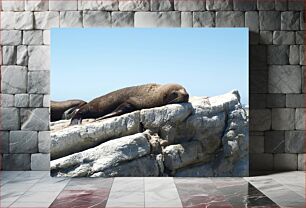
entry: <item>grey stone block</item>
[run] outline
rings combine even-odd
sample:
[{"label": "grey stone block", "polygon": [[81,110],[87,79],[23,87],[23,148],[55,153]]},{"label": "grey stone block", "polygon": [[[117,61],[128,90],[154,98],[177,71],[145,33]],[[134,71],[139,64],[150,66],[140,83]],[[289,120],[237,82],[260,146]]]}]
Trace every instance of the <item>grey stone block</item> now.
[{"label": "grey stone block", "polygon": [[38,148],[40,153],[50,153],[50,147],[51,141],[50,132],[48,131],[42,131],[38,133]]},{"label": "grey stone block", "polygon": [[263,153],[264,151],[264,136],[250,136],[249,139],[249,152],[252,153]]},{"label": "grey stone block", "polygon": [[34,27],[37,29],[44,29],[57,28],[59,27],[60,17],[59,12],[52,11],[49,11],[45,12],[34,12],[34,18],[35,22]]},{"label": "grey stone block", "polygon": [[269,45],[267,48],[267,63],[270,64],[279,64],[284,65],[289,63],[289,46],[287,45]]},{"label": "grey stone block", "polygon": [[0,108],[1,116],[1,120],[0,130],[18,130],[20,127],[20,123],[19,110],[16,108]]},{"label": "grey stone block", "polygon": [[285,134],[285,152],[288,153],[304,153],[304,147],[305,149],[304,140],[304,131],[286,131]]},{"label": "grey stone block", "polygon": [[173,3],[174,5],[174,0],[160,0],[158,1],[154,0],[149,1],[151,2],[151,11],[169,11],[173,10],[174,6]]},{"label": "grey stone block", "polygon": [[22,38],[21,31],[17,30],[2,30],[1,33],[1,44],[4,45],[20,45],[22,41]]},{"label": "grey stone block", "polygon": [[49,108],[37,108],[33,109],[21,109],[20,116],[21,114],[21,128],[22,130],[37,131],[48,131],[49,129]]},{"label": "grey stone block", "polygon": [[119,0],[119,10],[122,11],[149,11],[150,7],[150,0]]},{"label": "grey stone block", "polygon": [[232,0],[206,0],[206,9],[208,10],[212,10],[217,11],[219,10],[224,11],[229,10],[233,10],[233,4]]},{"label": "grey stone block", "polygon": [[50,107],[50,95],[44,95],[43,102],[43,107]]},{"label": "grey stone block", "polygon": [[262,68],[267,67],[267,47],[262,45],[250,45],[250,50],[249,48],[250,53],[249,58],[250,56],[249,62],[250,60],[250,65],[251,67]]},{"label": "grey stone block", "polygon": [[243,11],[247,11],[256,10],[257,8],[257,2],[253,0],[242,0],[244,1],[238,0],[233,0],[234,10]]},{"label": "grey stone block", "polygon": [[44,95],[38,94],[30,94],[30,102],[29,107],[43,107],[43,99]]},{"label": "grey stone block", "polygon": [[28,46],[28,50],[29,58],[28,67],[29,71],[42,70],[50,70],[50,47],[48,46]]},{"label": "grey stone block", "polygon": [[84,27],[111,27],[112,23],[111,22],[111,16],[110,12],[102,11],[84,11],[83,14],[83,21]]},{"label": "grey stone block", "polygon": [[134,12],[112,12],[111,15],[112,15],[111,17],[112,23],[112,27],[134,27]]},{"label": "grey stone block", "polygon": [[15,29],[24,30],[29,30],[33,29],[34,25],[34,20],[33,13],[31,12],[15,12],[15,16],[14,14],[15,20]]},{"label": "grey stone block", "polygon": [[1,24],[1,28],[3,29],[10,30],[15,28],[15,17],[14,19],[15,12],[6,12],[2,11],[0,15],[1,15],[1,19],[0,20]]},{"label": "grey stone block", "polygon": [[306,159],[305,161],[306,155],[306,154],[298,154],[298,170],[301,171],[305,171],[305,163]]},{"label": "grey stone block", "polygon": [[249,11],[251,12],[245,12],[245,26],[249,28],[250,31],[257,32],[259,31],[259,19],[258,12],[254,11]]},{"label": "grey stone block", "polygon": [[268,91],[268,74],[267,70],[257,70],[259,71],[254,71],[250,72],[250,85],[249,83],[250,89],[250,93],[267,93]]},{"label": "grey stone block", "polygon": [[50,75],[49,71],[33,71],[28,73],[28,93],[31,93],[36,94],[34,93],[41,94],[49,94],[50,92]]},{"label": "grey stone block", "polygon": [[252,136],[264,136],[264,132],[262,131],[249,131],[249,135]]},{"label": "grey stone block", "polygon": [[302,68],[302,78],[301,76],[302,82],[302,93],[305,93],[306,91],[305,87],[304,86],[304,82],[306,79],[306,73],[304,73],[305,69],[305,67],[304,66],[300,67]]},{"label": "grey stone block", "polygon": [[253,131],[262,131],[269,130],[271,127],[271,110],[269,109],[258,109],[256,110],[250,110],[250,130]]},{"label": "grey stone block", "polygon": [[17,45],[17,65],[21,65],[24,66],[28,65],[28,57],[29,59],[28,53],[27,46],[23,45],[19,45],[18,47]]},{"label": "grey stone block", "polygon": [[46,171],[50,170],[50,154],[46,154],[38,153],[36,154],[32,154],[31,157],[31,170],[42,171]]},{"label": "grey stone block", "polygon": [[299,12],[292,12],[286,11],[281,13],[281,29],[284,30],[299,30],[300,26],[299,23],[300,19],[299,21],[300,16]]},{"label": "grey stone block", "polygon": [[286,95],[284,94],[268,94],[267,97],[267,101],[266,99],[267,105],[267,107],[270,108],[274,108],[285,107],[286,105]]},{"label": "grey stone block", "polygon": [[198,0],[186,1],[178,0],[174,0],[174,10],[181,11],[204,11],[205,9],[205,1],[203,0]]},{"label": "grey stone block", "polygon": [[16,63],[17,55],[17,51],[16,46],[3,46],[2,49],[2,64],[5,65],[15,65]]},{"label": "grey stone block", "polygon": [[1,69],[1,87],[2,93],[13,94],[18,93],[22,93],[26,92],[27,84],[26,77],[27,79],[27,72],[26,67],[18,66],[2,66]]},{"label": "grey stone block", "polygon": [[299,53],[300,57],[300,65],[305,65],[305,64],[304,57],[305,59],[304,51],[305,53],[304,45],[300,45],[300,49]]},{"label": "grey stone block", "polygon": [[302,77],[301,68],[298,66],[289,65],[286,65],[282,66],[271,66],[269,69],[269,92],[272,93],[300,93],[301,91],[301,83]]},{"label": "grey stone block", "polygon": [[43,44],[46,45],[50,45],[50,30],[43,30]]},{"label": "grey stone block", "polygon": [[297,31],[296,33],[295,31],[296,37],[296,44],[304,44],[304,31]]},{"label": "grey stone block", "polygon": [[78,2],[77,0],[61,1],[51,1],[53,0],[49,1],[49,10],[63,11],[70,10],[77,10],[78,8]]},{"label": "grey stone block", "polygon": [[181,27],[193,27],[193,13],[191,12],[181,12]]},{"label": "grey stone block", "polygon": [[288,171],[297,170],[297,164],[298,166],[297,158],[297,154],[275,154],[274,157],[274,170]]},{"label": "grey stone block", "polygon": [[83,27],[82,20],[82,12],[80,11],[62,11],[64,12],[60,12],[60,27]]},{"label": "grey stone block", "polygon": [[37,132],[35,131],[11,131],[10,134],[10,153],[34,153],[38,152],[38,141]]},{"label": "grey stone block", "polygon": [[3,1],[2,4],[2,10],[5,11],[24,11],[25,7],[25,2],[23,1]]},{"label": "grey stone block", "polygon": [[244,13],[239,11],[231,12],[233,11],[219,11],[217,12],[216,13],[216,27],[244,27],[245,23],[244,22],[245,20]]},{"label": "grey stone block", "polygon": [[28,107],[29,105],[29,95],[27,94],[16,94],[15,97],[15,107]]},{"label": "grey stone block", "polygon": [[290,31],[274,31],[273,36],[273,44],[286,45],[295,44],[295,33]]},{"label": "grey stone block", "polygon": [[272,31],[260,31],[260,44],[272,44],[273,38]]},{"label": "grey stone block", "polygon": [[251,109],[261,109],[266,108],[266,94],[250,94],[249,100],[250,108]]},{"label": "grey stone block", "polygon": [[293,108],[300,108],[304,107],[304,94],[287,94],[286,97],[286,107]]},{"label": "grey stone block", "polygon": [[275,130],[294,130],[295,113],[295,109],[287,108],[276,108],[272,109],[272,129]]},{"label": "grey stone block", "polygon": [[304,0],[288,0],[288,8],[289,10],[302,11],[304,10]]},{"label": "grey stone block", "polygon": [[10,135],[9,131],[0,131],[0,153],[9,153],[9,135]]},{"label": "grey stone block", "polygon": [[295,129],[298,130],[305,130],[305,120],[304,122],[305,109],[303,108],[296,108],[295,115]]},{"label": "grey stone block", "polygon": [[181,23],[180,21],[181,17],[180,16],[180,12],[172,11],[174,12],[137,12],[135,13],[134,22],[135,27],[180,27]]},{"label": "grey stone block", "polygon": [[214,27],[215,23],[215,14],[214,12],[210,12],[206,11],[208,12],[193,12],[193,27]]},{"label": "grey stone block", "polygon": [[25,4],[25,10],[28,11],[45,11],[49,9],[49,1],[43,0],[36,0],[34,1],[26,1]]},{"label": "grey stone block", "polygon": [[257,0],[257,9],[260,10],[274,10],[275,6],[275,2],[271,0],[266,1],[264,0]]},{"label": "grey stone block", "polygon": [[300,12],[300,28],[301,30],[305,30],[305,16],[304,18],[305,12]]},{"label": "grey stone block", "polygon": [[292,64],[299,64],[300,62],[300,58],[299,54],[300,50],[298,45],[291,45],[289,49],[289,63]]},{"label": "grey stone block", "polygon": [[281,17],[280,12],[276,11],[259,11],[259,16],[260,30],[266,30],[271,31],[276,30],[280,30],[281,26]]},{"label": "grey stone block", "polygon": [[3,170],[17,171],[24,170],[30,170],[31,163],[31,159],[30,154],[3,154]]},{"label": "grey stone block", "polygon": [[117,11],[119,6],[119,4],[118,0],[107,1],[103,0],[92,1],[84,0],[78,0],[78,10],[87,10],[104,11]]},{"label": "grey stone block", "polygon": [[287,0],[275,0],[275,10],[282,11],[286,11],[288,8],[288,4]]},{"label": "grey stone block", "polygon": [[39,45],[43,44],[43,34],[41,30],[30,30],[28,31],[24,31],[23,34],[23,44],[28,45]]},{"label": "grey stone block", "polygon": [[14,107],[14,95],[10,94],[0,94],[0,106],[3,107]]},{"label": "grey stone block", "polygon": [[256,154],[252,153],[254,154],[250,154],[250,170],[273,170],[273,154],[266,154],[268,153],[262,154]]},{"label": "grey stone block", "polygon": [[285,151],[285,132],[283,131],[269,131],[265,132],[265,138],[264,142],[265,152],[268,153],[284,153]]}]

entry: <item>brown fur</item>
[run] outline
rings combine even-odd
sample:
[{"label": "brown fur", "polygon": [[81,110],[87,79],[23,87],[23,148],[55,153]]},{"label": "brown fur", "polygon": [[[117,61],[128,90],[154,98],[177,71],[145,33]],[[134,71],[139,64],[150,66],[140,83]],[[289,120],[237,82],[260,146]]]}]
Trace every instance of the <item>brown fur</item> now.
[{"label": "brown fur", "polygon": [[65,119],[65,112],[70,111],[71,111],[71,113],[83,105],[84,105],[88,102],[86,102],[82,100],[68,100],[66,101],[51,101],[51,122],[57,121],[60,120]]}]

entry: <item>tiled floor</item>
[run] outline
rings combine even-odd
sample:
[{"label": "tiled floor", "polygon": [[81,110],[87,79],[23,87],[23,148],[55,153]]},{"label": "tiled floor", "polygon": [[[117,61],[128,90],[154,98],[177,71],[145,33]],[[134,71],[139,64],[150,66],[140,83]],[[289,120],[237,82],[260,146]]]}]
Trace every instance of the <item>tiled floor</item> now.
[{"label": "tiled floor", "polygon": [[240,178],[142,178],[60,178],[51,178],[48,172],[24,172],[13,171],[11,172],[1,172],[1,207],[18,207],[22,208],[26,207],[37,208],[49,207],[56,208],[86,208],[90,207],[99,208],[118,208],[123,207],[136,208],[140,207],[159,208],[198,208],[215,207],[213,208],[226,207],[238,208],[247,207],[285,207],[300,208],[305,207],[305,172],[291,172],[274,174],[263,176]]}]

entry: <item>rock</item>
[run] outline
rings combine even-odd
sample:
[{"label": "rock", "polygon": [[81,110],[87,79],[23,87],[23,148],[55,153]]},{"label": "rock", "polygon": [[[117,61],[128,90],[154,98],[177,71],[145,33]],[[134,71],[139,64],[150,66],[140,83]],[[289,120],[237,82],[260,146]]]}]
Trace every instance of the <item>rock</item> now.
[{"label": "rock", "polygon": [[26,30],[33,29],[34,21],[33,23],[34,18],[33,17],[33,13],[31,12],[16,12],[15,15],[15,29]]},{"label": "rock", "polygon": [[2,61],[3,65],[15,65],[16,63],[17,53],[16,46],[3,46],[2,49],[3,52],[2,53],[3,56]]},{"label": "rock", "polygon": [[170,12],[137,12],[135,13],[134,22],[134,26],[137,27],[180,27],[181,24],[180,12],[172,11],[168,11]]},{"label": "rock", "polygon": [[[29,71],[42,70],[50,70],[50,47],[48,46],[28,46],[29,59],[29,63],[28,65]],[[39,41],[42,41],[42,37],[41,35],[41,40]],[[42,33],[39,34],[42,35]]]},{"label": "rock", "polygon": [[0,106],[3,107],[14,107],[14,95],[8,94],[0,94]]},{"label": "rock", "polygon": [[49,1],[49,10],[65,11],[66,10],[77,10],[78,5],[78,1],[76,0],[70,0],[68,1]]},{"label": "rock", "polygon": [[204,11],[205,9],[205,1],[201,0],[184,1],[180,0],[174,0],[174,10],[181,11]]},{"label": "rock", "polygon": [[10,153],[35,153],[39,150],[37,148],[38,146],[38,141],[37,132],[35,131],[11,131],[10,134]]},{"label": "rock", "polygon": [[29,107],[43,107],[43,99],[44,95],[36,94],[30,94],[30,102]]},{"label": "rock", "polygon": [[[15,12],[3,12],[2,10],[1,15],[1,21],[0,19],[1,24],[1,28],[4,29],[11,30],[9,29],[14,29],[15,27],[15,17],[14,19]],[[3,4],[2,5],[3,7]]]},{"label": "rock", "polygon": [[150,5],[150,1],[148,0],[119,0],[119,10],[122,11],[149,11]]},{"label": "rock", "polygon": [[181,27],[193,27],[193,13],[191,12],[181,12]]},{"label": "rock", "polygon": [[30,30],[28,31],[24,31],[23,34],[23,44],[28,45],[41,45],[43,42],[43,34],[41,30]]},{"label": "rock", "polygon": [[35,12],[34,15],[35,25],[34,25],[36,29],[45,29],[58,28],[59,26],[59,12],[51,11],[47,11],[45,12]]},{"label": "rock", "polygon": [[49,109],[47,108],[36,108],[32,109],[21,109],[20,116],[21,114],[21,130],[43,131],[45,131],[49,130]]},{"label": "rock", "polygon": [[266,31],[280,30],[281,28],[281,18],[280,20],[281,13],[278,11],[259,11],[259,22],[260,30],[268,30]]},{"label": "rock", "polygon": [[160,0],[158,1],[154,0],[149,1],[151,2],[151,11],[171,11],[173,8],[173,0]]},{"label": "rock", "polygon": [[29,95],[27,94],[16,94],[15,97],[15,107],[28,107],[29,105]]},{"label": "rock", "polygon": [[20,30],[2,30],[1,33],[1,41],[2,45],[21,45],[22,41],[22,37],[21,32]]},{"label": "rock", "polygon": [[16,108],[0,108],[1,117],[2,121],[0,125],[0,130],[18,130],[20,127],[20,123],[19,110]]},{"label": "rock", "polygon": [[50,169],[50,154],[46,154],[38,153],[36,154],[32,154],[31,157],[31,170],[38,171],[49,171]]},{"label": "rock", "polygon": [[49,131],[42,131],[38,133],[38,149],[40,153],[50,153],[51,140],[50,133]]},{"label": "rock", "polygon": [[27,2],[26,0],[25,9],[27,11],[43,11],[48,10],[49,6],[49,1],[42,0],[38,0],[32,1],[28,0]]},{"label": "rock", "polygon": [[273,36],[273,44],[280,45],[286,45],[295,44],[295,33],[292,31],[274,31]]},{"label": "rock", "polygon": [[[101,144],[93,148],[51,161],[51,170],[52,175],[61,176],[84,176],[101,175],[113,172],[109,169],[112,167],[117,167],[121,164],[141,157],[150,154],[150,145],[145,134],[141,133],[138,133],[133,135],[111,140]],[[129,171],[129,169],[124,169],[123,172]],[[111,174],[116,174],[115,171]],[[135,164],[130,165],[134,166]]]},{"label": "rock", "polygon": [[80,11],[62,11],[64,12],[60,12],[60,27],[82,27],[82,12]]},{"label": "rock", "polygon": [[132,12],[112,12],[111,15],[112,23],[112,27],[133,27],[134,25],[134,13]]},{"label": "rock", "polygon": [[214,27],[215,23],[215,13],[213,12],[193,12],[193,27]]},{"label": "rock", "polygon": [[298,12],[286,11],[281,13],[281,29],[284,30],[299,30],[300,26],[300,13]]},{"label": "rock", "polygon": [[118,9],[118,4],[119,6],[118,0],[107,1],[103,0],[87,1],[89,0],[78,0],[78,4],[79,10],[92,10],[101,11],[99,10],[106,11],[117,11]]},{"label": "rock", "polygon": [[12,170],[16,171],[25,170],[30,170],[31,166],[31,158],[30,154],[3,154],[3,170],[8,170],[12,171]]},{"label": "rock", "polygon": [[46,70],[44,71],[32,71],[28,73],[28,81],[27,92],[30,93],[49,94],[50,92],[50,72]]},{"label": "rock", "polygon": [[244,13],[239,11],[218,11],[220,12],[216,12],[216,27],[244,27],[245,17],[244,18]]},{"label": "rock", "polygon": [[[236,90],[223,95],[212,97],[193,97],[189,99],[189,103],[173,104],[149,109],[145,109],[120,116],[98,121],[91,119],[84,120],[82,125],[68,126],[70,121],[60,121],[51,123],[51,155],[53,160],[51,166],[53,175],[62,176],[90,176],[94,177],[101,176],[189,176],[243,176],[248,175],[248,118],[246,112],[240,104],[240,96]],[[137,152],[138,142],[131,144],[134,139],[140,140],[147,145],[145,153]],[[121,156],[126,152],[130,155]],[[118,149],[125,149],[117,153]]]},{"label": "rock", "polygon": [[21,46],[17,46],[17,65],[20,65],[24,66],[28,65],[28,55],[27,46],[23,45],[19,45]]},{"label": "rock", "polygon": [[83,13],[84,23],[84,27],[110,27],[111,25],[111,16],[110,12],[102,11],[84,11]]},{"label": "rock", "polygon": [[27,84],[27,71],[26,67],[18,66],[2,66],[1,69],[1,87],[2,93],[13,94],[20,93],[24,93],[26,92]]}]

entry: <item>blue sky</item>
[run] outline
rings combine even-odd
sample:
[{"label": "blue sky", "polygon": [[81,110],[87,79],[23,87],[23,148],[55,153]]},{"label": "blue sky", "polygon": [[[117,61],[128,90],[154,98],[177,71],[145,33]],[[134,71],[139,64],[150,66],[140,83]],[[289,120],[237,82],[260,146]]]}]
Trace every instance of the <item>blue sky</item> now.
[{"label": "blue sky", "polygon": [[212,96],[222,94],[234,89],[239,89],[242,104],[248,104],[248,30],[244,28],[212,28],[168,29],[137,29],[133,28],[127,29],[122,28],[114,29],[52,29],[51,36],[51,100],[81,99],[89,101],[97,97],[120,88],[148,83],[178,83],[184,86],[191,96]]}]

